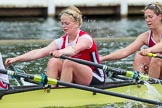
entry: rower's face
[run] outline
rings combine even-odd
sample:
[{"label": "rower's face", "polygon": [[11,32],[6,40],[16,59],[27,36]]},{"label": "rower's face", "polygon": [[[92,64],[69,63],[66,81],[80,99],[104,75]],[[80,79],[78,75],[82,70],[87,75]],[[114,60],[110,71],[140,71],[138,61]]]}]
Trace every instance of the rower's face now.
[{"label": "rower's face", "polygon": [[62,28],[66,35],[67,33],[68,35],[74,33],[76,33],[74,32],[78,29],[79,25],[78,22],[75,21],[72,16],[67,14],[63,14],[61,17],[61,22]]},{"label": "rower's face", "polygon": [[144,14],[145,20],[147,24],[150,29],[155,29],[153,28],[159,27],[157,26],[161,24],[161,15],[156,15],[154,11],[149,9],[148,9],[146,10],[145,10]]}]

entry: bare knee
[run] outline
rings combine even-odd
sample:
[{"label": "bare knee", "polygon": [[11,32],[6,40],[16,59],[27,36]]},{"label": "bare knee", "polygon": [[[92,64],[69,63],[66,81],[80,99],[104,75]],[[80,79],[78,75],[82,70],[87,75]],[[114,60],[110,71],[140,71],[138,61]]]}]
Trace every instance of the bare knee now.
[{"label": "bare knee", "polygon": [[67,68],[74,67],[74,62],[69,60],[64,60],[63,67],[63,68]]},{"label": "bare knee", "polygon": [[48,63],[49,67],[51,65],[55,65],[56,64],[58,60],[56,58],[52,58],[50,59],[49,59]]},{"label": "bare knee", "polygon": [[140,55],[141,54],[137,53],[136,54],[134,58],[133,66],[134,70],[136,70],[140,72],[146,72],[147,74],[148,70],[148,66],[150,62],[150,59],[148,57]]},{"label": "bare knee", "polygon": [[48,77],[56,78],[59,77],[60,71],[61,73],[62,65],[62,61],[59,59],[55,58],[51,58],[48,62],[47,68],[47,72],[46,73]]},{"label": "bare knee", "polygon": [[73,74],[77,71],[78,67],[78,64],[72,61],[68,60],[64,60],[63,67],[62,68],[62,72],[63,74],[67,74],[67,72],[70,74],[75,75]]}]

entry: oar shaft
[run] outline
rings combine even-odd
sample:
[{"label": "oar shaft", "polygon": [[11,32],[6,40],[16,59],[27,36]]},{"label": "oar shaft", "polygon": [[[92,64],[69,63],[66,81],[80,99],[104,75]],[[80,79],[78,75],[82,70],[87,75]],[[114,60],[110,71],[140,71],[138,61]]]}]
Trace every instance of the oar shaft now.
[{"label": "oar shaft", "polygon": [[59,58],[63,59],[67,59],[78,63],[90,66],[94,66],[94,67],[102,69],[107,71],[108,73],[109,71],[115,73],[113,74],[117,73],[116,74],[125,76],[130,78],[143,80],[146,81],[152,81],[157,82],[157,79],[162,85],[162,80],[158,80],[158,79],[151,78],[147,75],[142,74],[138,74],[140,73],[135,71],[134,72],[132,71],[128,71],[117,68],[111,67],[105,65],[99,64],[92,62],[80,59],[68,57],[64,55],[63,55]]},{"label": "oar shaft", "polygon": [[117,73],[115,74],[126,76],[126,73],[128,73],[124,70],[112,67],[106,66],[109,68],[106,70],[113,72],[114,74]]},{"label": "oar shaft", "polygon": [[32,80],[37,83],[45,83],[53,85],[56,85],[57,84],[57,80],[55,79],[45,77],[38,75],[34,75],[23,73],[18,73],[13,71],[0,69],[0,73],[9,75],[17,77],[21,77],[27,79]]},{"label": "oar shaft", "polygon": [[126,74],[126,71],[124,70],[119,69],[111,67],[105,65],[99,64],[92,62],[80,59],[75,58],[71,58],[64,55],[63,55],[59,58],[63,59],[67,59],[78,63],[90,66],[95,66],[93,67],[99,68],[105,70],[116,72],[117,74],[124,75]]},{"label": "oar shaft", "polygon": [[71,87],[84,90],[89,91],[91,91],[97,93],[109,95],[118,97],[128,99],[142,102],[152,104],[158,105],[162,105],[162,103],[160,102],[147,99],[140,98],[127,95],[117,93],[104,90],[92,87],[89,87],[81,85],[70,83],[59,81],[58,80],[58,85],[63,85],[64,86]]},{"label": "oar shaft", "polygon": [[23,77],[21,78],[30,79],[34,79],[34,76],[33,75],[29,75],[25,73],[18,73],[13,71],[0,69],[0,73],[9,75],[14,76]]},{"label": "oar shaft", "polygon": [[99,64],[92,62],[80,59],[75,58],[71,58],[64,55],[63,55],[59,58],[63,59],[67,59],[78,63],[90,66],[94,66],[94,67],[102,69],[107,71],[108,73],[110,71],[119,75],[123,75],[128,77],[132,77],[131,78],[134,76],[134,72],[129,71],[129,72],[124,70],[112,67],[110,67],[105,65]]},{"label": "oar shaft", "polygon": [[63,59],[67,59],[78,63],[90,66],[94,66],[101,69],[104,69],[104,66],[102,64],[98,64],[91,62],[80,59],[74,58],[76,59],[68,57],[64,55],[63,55],[59,58]]}]

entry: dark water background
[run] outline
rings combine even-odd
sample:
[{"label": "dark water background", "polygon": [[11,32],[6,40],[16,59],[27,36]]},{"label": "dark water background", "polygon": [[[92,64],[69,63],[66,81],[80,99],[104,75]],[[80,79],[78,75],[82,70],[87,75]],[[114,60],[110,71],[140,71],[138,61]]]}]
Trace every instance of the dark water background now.
[{"label": "dark water background", "polygon": [[[11,18],[1,18],[0,21],[0,39],[53,39],[61,36],[63,33],[61,29],[60,22],[57,18]],[[91,34],[94,38],[97,37],[125,37],[136,36],[143,32],[143,31],[147,30],[147,27],[144,21],[144,19],[141,15],[141,17],[117,18],[115,17],[106,17],[100,18],[102,17],[97,18],[93,17],[89,18],[88,17],[84,17],[84,21],[81,27],[84,30]]]},{"label": "dark water background", "polygon": [[[63,31],[61,30],[60,21],[56,18],[33,18],[29,17],[31,18],[1,18],[0,21],[0,39],[12,40],[19,39],[27,40],[30,39],[54,39],[63,35]],[[108,40],[108,38],[121,37],[135,37],[139,35],[141,33],[147,30],[147,27],[142,16],[136,17],[120,18],[112,17],[108,16],[110,17],[84,17],[84,21],[81,28],[86,31],[90,34],[95,38],[103,38],[107,37]],[[2,54],[4,60],[9,57],[14,57],[29,51],[36,48],[40,48],[46,46],[43,44],[33,44],[29,43],[28,45],[15,45],[9,46],[1,45],[0,47],[0,51]],[[30,62],[19,63],[15,63],[15,67],[16,66],[30,73],[41,73],[45,71],[47,63],[49,57],[48,57]],[[97,42],[98,50],[100,55],[104,55],[112,52],[117,49],[122,48],[129,44],[130,42],[125,41],[123,42],[119,42],[113,41],[111,42]],[[127,58],[120,60],[108,62],[103,62],[103,64],[111,65],[112,66],[121,68],[132,69],[133,54]]]}]

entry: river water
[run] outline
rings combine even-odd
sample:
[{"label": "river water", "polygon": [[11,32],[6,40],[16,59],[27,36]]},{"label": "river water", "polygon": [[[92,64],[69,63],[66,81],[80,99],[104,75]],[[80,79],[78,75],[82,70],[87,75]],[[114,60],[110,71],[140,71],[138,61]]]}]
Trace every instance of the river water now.
[{"label": "river water", "polygon": [[[0,39],[53,39],[57,37],[60,37],[63,33],[61,29],[60,21],[56,18],[46,18],[48,19],[42,18],[1,18],[0,21]],[[110,17],[106,17],[100,18],[102,17],[97,18],[93,17],[84,17],[84,21],[81,27],[81,28],[89,33],[94,37],[122,37],[136,36],[147,29],[147,27],[144,21],[144,18],[141,16],[142,17],[123,18]]]}]

